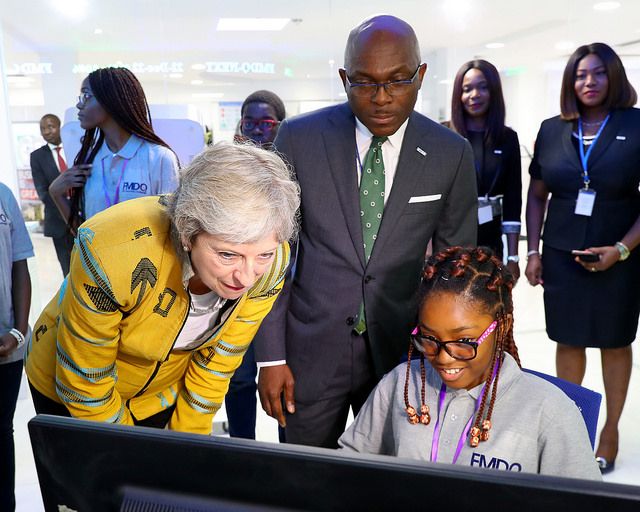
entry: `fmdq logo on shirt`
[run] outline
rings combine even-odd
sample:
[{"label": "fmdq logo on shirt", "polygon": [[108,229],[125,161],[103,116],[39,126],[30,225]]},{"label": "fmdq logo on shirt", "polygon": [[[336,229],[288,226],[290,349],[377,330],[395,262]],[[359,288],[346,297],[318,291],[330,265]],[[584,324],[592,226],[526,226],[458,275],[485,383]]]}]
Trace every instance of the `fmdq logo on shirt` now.
[{"label": "fmdq logo on shirt", "polygon": [[473,452],[470,465],[473,466],[510,471],[522,472],[522,468],[521,464],[516,462],[511,463],[500,458],[492,457],[488,461],[484,454]]},{"label": "fmdq logo on shirt", "polygon": [[129,182],[123,182],[123,192],[137,193],[140,194],[146,194],[149,186],[145,183]]}]

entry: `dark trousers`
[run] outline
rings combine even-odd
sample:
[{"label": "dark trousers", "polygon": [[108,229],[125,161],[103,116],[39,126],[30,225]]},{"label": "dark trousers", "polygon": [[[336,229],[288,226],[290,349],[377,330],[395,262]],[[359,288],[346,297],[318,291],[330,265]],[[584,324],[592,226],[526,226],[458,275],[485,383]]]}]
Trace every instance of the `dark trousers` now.
[{"label": "dark trousers", "polygon": [[69,232],[65,235],[60,237],[54,237],[52,238],[58,259],[64,276],[65,276],[69,273],[71,252],[74,244],[74,238]]},{"label": "dark trousers", "polygon": [[[38,391],[29,383],[30,389],[35,410],[37,414],[45,414],[58,416],[71,417],[71,414],[65,406],[50,399]],[[139,420],[134,417],[134,425],[141,426],[156,428],[164,428],[169,421],[176,405],[170,407],[145,419]]]},{"label": "dark trousers", "polygon": [[22,374],[23,360],[11,363],[0,365],[0,510],[10,512],[15,510],[15,450],[13,434],[13,421]]},{"label": "dark trousers", "polygon": [[227,414],[229,429],[229,433],[231,437],[250,439],[255,439],[256,413],[257,401],[256,394],[257,390],[256,381],[257,370],[254,353],[253,345],[250,345],[244,356],[242,363],[235,372],[230,381],[229,389],[225,398],[225,406]]},{"label": "dark trousers", "polygon": [[[337,441],[345,429],[350,407],[355,417],[378,381],[374,372],[367,333],[360,335],[351,334],[351,345],[346,354],[340,356],[341,363],[323,398],[307,403],[296,399],[296,410],[294,414],[285,413],[287,422],[285,430],[286,442],[290,443],[331,448],[338,448]],[[298,380],[303,379],[305,375],[294,375]]]}]

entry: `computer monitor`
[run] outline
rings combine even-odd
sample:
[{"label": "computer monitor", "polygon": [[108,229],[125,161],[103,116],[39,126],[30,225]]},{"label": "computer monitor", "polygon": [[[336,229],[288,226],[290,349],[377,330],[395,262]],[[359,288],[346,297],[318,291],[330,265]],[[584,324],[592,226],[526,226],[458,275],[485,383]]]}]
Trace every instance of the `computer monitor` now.
[{"label": "computer monitor", "polygon": [[[640,487],[474,468],[465,468],[382,456],[354,455],[334,450],[196,435],[139,427],[127,427],[52,416],[37,416],[28,423],[45,510],[59,510],[60,504],[77,511],[147,510],[152,511],[187,510],[170,507],[169,500],[205,504],[188,510],[302,510],[307,511],[410,510],[501,511],[578,511],[583,512],[640,510]],[[120,508],[135,493],[137,508]],[[214,504],[207,509],[206,500]]]}]

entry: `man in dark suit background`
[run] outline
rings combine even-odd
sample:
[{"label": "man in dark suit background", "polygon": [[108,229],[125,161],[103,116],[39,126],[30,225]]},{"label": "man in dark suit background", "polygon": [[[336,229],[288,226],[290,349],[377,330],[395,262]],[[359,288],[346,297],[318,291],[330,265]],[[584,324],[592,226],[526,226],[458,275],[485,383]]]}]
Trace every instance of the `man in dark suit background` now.
[{"label": "man in dark suit background", "polygon": [[255,345],[261,403],[266,412],[286,427],[286,442],[337,448],[337,440],[345,427],[350,406],[356,414],[379,379],[399,363],[415,321],[414,297],[428,243],[432,238],[435,251],[451,245],[474,245],[476,237],[477,213],[476,183],[471,148],[464,139],[413,110],[426,69],[414,31],[406,22],[391,16],[376,16],[361,23],[350,33],[345,52],[345,69],[339,70],[349,102],[283,121],[274,144],[295,170],[302,192],[302,222],[295,273],[262,326]]},{"label": "man in dark suit background", "polygon": [[47,144],[32,152],[30,156],[31,171],[37,193],[40,199],[44,204],[44,235],[53,239],[56,253],[64,276],[69,273],[70,256],[73,245],[73,239],[66,222],[62,217],[49,194],[48,190],[50,185],[60,173],[66,170],[67,166],[62,146],[60,134],[61,121],[55,114],[45,114],[40,121],[40,132]]}]

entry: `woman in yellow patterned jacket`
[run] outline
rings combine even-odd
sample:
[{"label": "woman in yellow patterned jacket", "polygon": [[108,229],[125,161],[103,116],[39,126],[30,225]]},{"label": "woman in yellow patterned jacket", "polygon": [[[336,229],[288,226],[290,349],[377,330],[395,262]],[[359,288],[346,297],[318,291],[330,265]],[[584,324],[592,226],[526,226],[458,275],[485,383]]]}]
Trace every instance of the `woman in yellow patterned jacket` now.
[{"label": "woman in yellow patterned jacket", "polygon": [[182,171],[178,191],[168,196],[144,197],[113,206],[93,217],[79,228],[69,274],[38,320],[26,356],[26,370],[37,412],[129,425],[141,425],[206,434],[211,432],[213,415],[220,408],[231,377],[281,289],[290,254],[288,240],[296,235],[299,188],[279,156],[252,146],[217,143],[200,154]]}]

